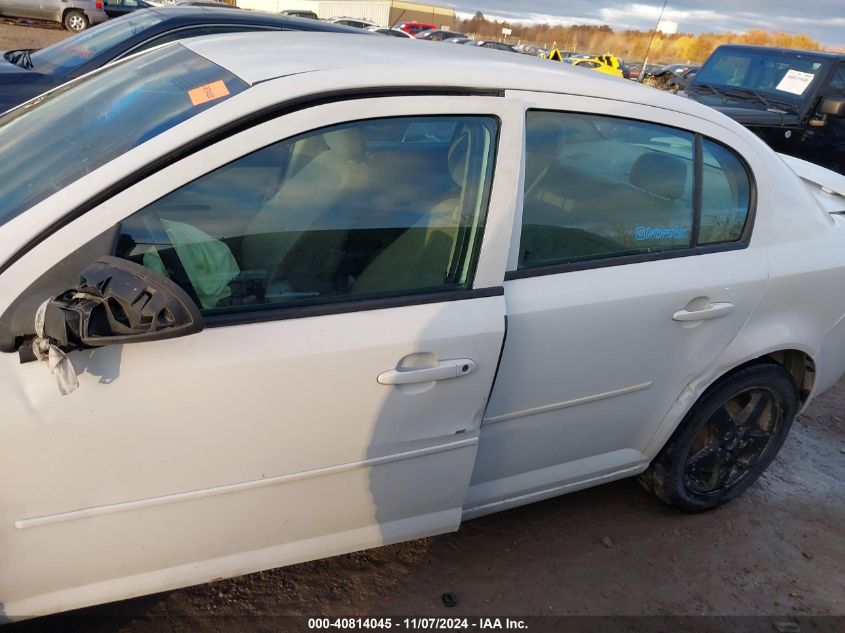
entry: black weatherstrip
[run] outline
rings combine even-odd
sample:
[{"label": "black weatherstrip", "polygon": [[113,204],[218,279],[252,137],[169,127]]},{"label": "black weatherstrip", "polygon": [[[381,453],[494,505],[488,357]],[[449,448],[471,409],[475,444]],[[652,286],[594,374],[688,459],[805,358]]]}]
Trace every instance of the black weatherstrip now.
[{"label": "black weatherstrip", "polygon": [[303,109],[340,101],[346,101],[385,97],[418,96],[447,96],[504,97],[504,91],[497,89],[480,89],[445,87],[399,87],[391,86],[331,91],[297,98],[259,110],[208,132],[150,163],[95,195],[40,233],[20,248],[0,266],[0,275],[34,247],[65,226],[120,192],[136,184],[154,173],[206,148],[223,139],[281,116]]},{"label": "black weatherstrip", "polygon": [[281,306],[257,309],[253,306],[247,311],[208,315],[203,317],[207,328],[250,324],[349,313],[467,300],[499,296],[505,295],[503,285],[489,288],[422,293],[382,298],[366,299],[297,307],[293,306]]}]

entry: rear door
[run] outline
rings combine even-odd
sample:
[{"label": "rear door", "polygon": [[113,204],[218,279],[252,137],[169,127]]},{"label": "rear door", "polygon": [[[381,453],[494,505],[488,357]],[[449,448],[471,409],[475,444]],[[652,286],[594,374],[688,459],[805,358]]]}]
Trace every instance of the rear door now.
[{"label": "rear door", "polygon": [[581,484],[633,472],[653,456],[655,438],[672,406],[684,401],[684,389],[710,365],[737,334],[756,305],[768,280],[767,254],[760,241],[750,240],[756,197],[752,172],[734,148],[742,148],[752,158],[757,154],[739,138],[701,120],[655,108],[587,98],[533,94],[527,97],[527,129],[523,205],[505,285],[508,314],[508,335],[500,369],[482,429],[479,460],[467,504],[477,511],[517,494],[525,502]]},{"label": "rear door", "polygon": [[[223,140],[121,192],[51,236],[2,275],[21,292],[68,255],[63,265],[79,270],[99,247],[84,242],[101,233],[116,254],[167,274],[196,298],[206,315],[206,331],[186,338],[71,353],[81,383],[77,392],[62,398],[45,365],[19,362],[15,354],[1,357],[3,376],[19,386],[20,399],[5,411],[0,463],[3,501],[0,543],[4,558],[0,591],[7,613],[35,614],[51,607],[61,591],[63,608],[152,591],[456,529],[474,463],[481,421],[501,350],[506,320],[502,280],[511,225],[512,197],[494,191],[494,165],[502,133],[518,138],[499,98],[397,97],[328,104],[292,113]],[[411,127],[416,143],[433,145],[420,161],[401,141]],[[513,158],[499,155],[504,185],[512,184]]]}]

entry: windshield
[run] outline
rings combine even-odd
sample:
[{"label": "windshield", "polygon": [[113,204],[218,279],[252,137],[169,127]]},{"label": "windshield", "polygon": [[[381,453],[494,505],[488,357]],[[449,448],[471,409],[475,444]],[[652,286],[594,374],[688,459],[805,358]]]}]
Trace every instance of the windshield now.
[{"label": "windshield", "polygon": [[73,182],[122,154],[248,87],[242,80],[178,43],[174,43],[111,65],[80,80],[71,82],[0,117],[0,225]]},{"label": "windshield", "polygon": [[122,43],[163,20],[160,14],[149,10],[140,10],[109,21],[61,41],[49,47],[33,52],[31,58],[33,68],[39,72],[66,75],[118,44]]},{"label": "windshield", "polygon": [[829,64],[827,60],[809,54],[759,50],[717,49],[698,72],[695,78],[693,87],[711,87],[722,92],[750,90],[781,103],[799,105],[807,95],[811,94],[810,87],[822,73],[826,72]]}]

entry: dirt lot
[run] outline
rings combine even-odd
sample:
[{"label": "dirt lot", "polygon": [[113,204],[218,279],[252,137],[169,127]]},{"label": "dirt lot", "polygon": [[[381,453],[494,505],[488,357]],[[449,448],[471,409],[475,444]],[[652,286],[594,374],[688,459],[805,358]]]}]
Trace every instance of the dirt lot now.
[{"label": "dirt lot", "polygon": [[[0,17],[0,51],[4,51],[25,48],[40,48],[48,46],[70,35],[61,25],[47,22],[29,21],[17,21]],[[30,24],[34,26],[25,26]]]},{"label": "dirt lot", "polygon": [[[704,515],[688,516],[670,510],[641,490],[635,481],[623,481],[466,523],[457,533],[291,567],[77,612],[71,620],[63,617],[44,618],[5,628],[3,632],[73,630],[102,632],[239,631],[287,630],[283,620],[267,620],[267,615],[445,615],[763,615],[771,632],[771,622],[784,616],[845,615],[845,381],[815,403],[796,424],[776,463],[757,485],[727,507]],[[0,50],[44,46],[68,34],[58,28],[23,28],[0,20]],[[444,592],[454,592],[459,604],[448,610],[440,599]]]}]

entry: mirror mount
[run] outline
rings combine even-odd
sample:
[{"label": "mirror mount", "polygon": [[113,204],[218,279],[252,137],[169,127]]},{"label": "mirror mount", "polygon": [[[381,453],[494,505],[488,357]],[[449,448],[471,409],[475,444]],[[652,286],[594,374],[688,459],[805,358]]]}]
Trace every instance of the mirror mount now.
[{"label": "mirror mount", "polygon": [[132,343],[167,339],[196,333],[204,329],[204,321],[197,306],[186,292],[172,281],[149,269],[124,259],[104,255],[81,273],[79,286],[65,291],[48,302],[43,315],[43,335],[64,351],[115,344]]},{"label": "mirror mount", "polygon": [[822,99],[819,110],[822,115],[826,117],[839,118],[845,117],[845,98],[835,97],[827,97]]}]

